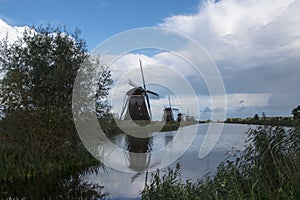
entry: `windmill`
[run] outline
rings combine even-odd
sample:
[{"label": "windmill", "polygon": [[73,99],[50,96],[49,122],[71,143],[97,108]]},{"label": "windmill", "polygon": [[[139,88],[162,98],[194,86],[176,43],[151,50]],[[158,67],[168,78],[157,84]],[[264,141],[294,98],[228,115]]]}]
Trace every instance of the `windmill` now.
[{"label": "windmill", "polygon": [[179,110],[176,108],[172,108],[171,103],[170,96],[168,96],[169,106],[170,107],[164,107],[164,110],[163,121],[169,122],[171,121],[175,121],[173,110],[174,112],[174,110],[177,111]]},{"label": "windmill", "polygon": [[127,92],[125,96],[123,107],[121,112],[120,119],[129,120],[151,120],[152,116],[150,102],[149,98],[149,94],[159,97],[159,94],[156,93],[146,89],[146,87],[141,60],[139,60],[140,64],[141,74],[143,83],[143,87],[136,84],[130,80],[129,81],[129,85],[133,86],[133,88],[128,91]]}]

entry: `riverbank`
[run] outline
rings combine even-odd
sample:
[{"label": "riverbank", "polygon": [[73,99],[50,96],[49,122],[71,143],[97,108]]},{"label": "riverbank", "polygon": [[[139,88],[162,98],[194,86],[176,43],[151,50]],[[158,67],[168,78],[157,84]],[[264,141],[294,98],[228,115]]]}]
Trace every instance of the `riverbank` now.
[{"label": "riverbank", "polygon": [[89,165],[87,166],[82,166],[75,168],[73,167],[63,173],[60,171],[53,172],[46,176],[37,177],[24,179],[18,179],[2,181],[0,183],[0,199],[100,199],[108,199],[108,194],[102,191],[104,187],[102,184],[92,183],[85,180],[83,174],[92,173],[97,173],[102,166],[96,165]]},{"label": "riverbank", "polygon": [[117,121],[114,119],[99,119],[99,123],[101,127],[106,134],[123,134],[127,130],[128,132],[135,131],[135,132],[140,130],[146,133],[156,132],[160,132],[173,131],[178,130],[178,128],[197,124],[200,122],[196,121],[187,121],[177,122],[173,121],[169,122],[162,122],[158,121],[152,122],[149,125],[149,121],[128,122],[124,121]]},{"label": "riverbank", "polygon": [[61,155],[51,156],[49,152],[41,150],[33,153],[29,152],[28,146],[17,144],[12,144],[7,142],[3,142],[0,148],[0,180],[5,181],[22,180],[31,179],[35,178],[48,176],[54,173],[66,173],[70,171],[79,170],[88,166],[96,165],[100,165],[101,163],[89,154],[86,150],[82,148],[77,150],[71,149],[69,147],[61,148],[60,152],[57,153]]},{"label": "riverbank", "polygon": [[[104,167],[100,162],[93,157],[82,147],[71,148],[69,144],[59,148],[58,152],[54,156],[45,146],[45,149],[41,149],[38,144],[33,144],[31,147],[27,144],[13,143],[6,141],[2,141],[0,148],[0,199],[55,199],[59,198],[68,199],[77,199],[82,198],[101,199],[107,195],[102,192],[103,187],[102,185],[89,183],[83,180],[82,174],[90,173],[94,173],[98,170]],[[54,139],[49,136],[48,140]],[[32,148],[32,153],[30,150]]]},{"label": "riverbank", "polygon": [[294,127],[300,126],[300,119],[294,119],[291,117],[269,117],[265,119],[261,119],[245,118],[246,119],[240,118],[229,118],[223,123],[242,124],[261,125],[275,126],[279,126]]}]

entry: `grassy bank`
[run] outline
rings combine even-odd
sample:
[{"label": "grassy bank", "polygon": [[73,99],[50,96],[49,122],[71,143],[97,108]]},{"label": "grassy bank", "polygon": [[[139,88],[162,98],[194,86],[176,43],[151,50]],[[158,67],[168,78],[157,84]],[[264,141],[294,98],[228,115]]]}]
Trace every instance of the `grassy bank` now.
[{"label": "grassy bank", "polygon": [[250,146],[242,152],[240,156],[234,161],[226,160],[220,164],[215,175],[205,180],[199,180],[195,182],[190,182],[182,183],[180,172],[179,164],[176,169],[170,169],[168,173],[162,176],[159,171],[152,175],[151,183],[145,186],[145,188],[141,193],[143,199],[300,199],[300,131],[299,127],[288,130],[281,127],[258,127],[257,129],[249,130],[248,137],[252,142]]},{"label": "grassy bank", "polygon": [[274,126],[278,126],[295,127],[300,126],[300,120],[298,119],[294,119],[291,117],[270,117],[267,119],[258,119],[248,118],[244,119],[240,118],[228,118],[225,122],[225,123],[244,124],[263,125]]},{"label": "grassy bank", "polygon": [[152,122],[151,126],[147,126],[149,123],[149,121],[142,121],[132,122],[118,121],[116,122],[114,118],[113,118],[109,116],[108,117],[101,119],[99,119],[99,123],[101,127],[106,134],[120,134],[125,133],[127,129],[129,132],[134,131],[139,131],[138,129],[140,128],[140,131],[146,133],[157,132],[175,131],[176,130],[181,127],[193,125],[198,124],[198,122],[196,121],[168,122],[167,123],[158,121],[154,122]]},{"label": "grassy bank", "polygon": [[100,184],[96,183],[91,183],[84,178],[83,174],[90,173],[94,173],[99,171],[99,165],[87,166],[82,166],[75,168],[73,167],[67,171],[63,173],[59,171],[50,174],[46,176],[37,177],[24,179],[19,179],[0,181],[0,199],[100,199],[109,199],[109,194],[103,192],[104,186]]},{"label": "grassy bank", "polygon": [[11,180],[18,179],[20,180],[35,177],[40,177],[47,176],[54,172],[59,172],[63,173],[74,169],[79,169],[85,166],[99,164],[99,161],[90,155],[82,144],[77,134],[73,121],[68,118],[69,113],[61,110],[52,110],[48,109],[47,111],[43,110],[38,110],[29,112],[21,111],[17,111],[8,116],[0,122],[1,127],[0,166],[0,180]]},{"label": "grassy bank", "polygon": [[56,157],[49,155],[47,151],[40,150],[32,154],[28,152],[28,147],[16,144],[5,144],[0,146],[0,180],[5,181],[22,180],[40,177],[44,177],[54,173],[63,173],[71,171],[84,169],[85,167],[93,165],[101,165],[100,162],[93,158],[89,153],[84,150],[77,150],[72,152],[73,156],[68,157],[66,152],[70,153],[70,149],[61,149],[61,155]]}]

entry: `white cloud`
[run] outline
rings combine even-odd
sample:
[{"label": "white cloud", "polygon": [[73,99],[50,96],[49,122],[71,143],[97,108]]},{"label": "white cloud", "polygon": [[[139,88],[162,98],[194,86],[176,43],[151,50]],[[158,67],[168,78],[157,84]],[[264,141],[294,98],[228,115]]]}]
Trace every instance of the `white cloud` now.
[{"label": "white cloud", "polygon": [[[226,90],[231,98],[239,97],[243,94],[247,96],[251,101],[244,101],[245,107],[273,109],[272,113],[276,114],[276,109],[278,109],[277,115],[289,113],[289,109],[292,109],[295,104],[300,104],[300,95],[298,92],[298,84],[300,80],[300,28],[300,2],[293,0],[277,0],[273,1],[263,0],[253,0],[249,1],[233,0],[224,0],[219,2],[211,1],[206,1],[200,4],[198,12],[193,15],[178,15],[167,18],[158,26],[174,29],[184,33],[195,39],[205,47],[216,63],[220,70],[225,83]],[[281,107],[279,102],[283,100],[283,96],[286,98]],[[239,106],[238,98],[234,105]]]},{"label": "white cloud", "polygon": [[[201,57],[198,52],[193,52],[189,45],[177,52],[161,52],[151,56],[134,53],[124,55],[112,65],[111,69],[115,79],[120,81],[118,87],[113,89],[115,106],[114,111],[119,112],[125,92],[130,89],[128,78],[141,85],[138,59],[142,59],[145,65],[161,66],[146,72],[145,77],[147,82],[154,81],[153,76],[167,80],[168,88],[178,88],[184,91],[178,77],[169,75],[165,70],[169,69],[178,73],[191,84],[196,93],[196,97],[192,93],[180,93],[180,101],[174,100],[181,111],[185,113],[189,110],[190,114],[206,119],[210,118],[212,113],[225,109],[229,117],[242,116],[240,117],[252,116],[263,111],[271,115],[289,115],[292,108],[300,103],[300,95],[297,91],[300,80],[300,29],[296,28],[300,26],[300,2],[291,0],[276,0],[271,2],[267,0],[253,0],[249,1],[233,0],[224,0],[219,2],[209,1],[200,4],[198,13],[191,15],[178,15],[167,18],[157,26],[173,29],[188,35],[204,46],[216,63],[220,71],[225,84],[227,107],[223,107],[221,102],[217,102],[213,108],[211,98],[222,99],[215,96],[211,97],[203,77],[199,77],[190,65],[175,54],[178,53],[190,61],[203,64]],[[168,91],[161,90],[161,88],[153,87],[163,97],[159,100],[152,100],[153,113],[158,120],[162,114],[163,105],[167,102]],[[194,102],[190,101],[197,99],[200,110],[210,112],[194,112]]]},{"label": "white cloud", "polygon": [[0,40],[1,40],[7,37],[7,38],[9,42],[13,42],[17,40],[18,38],[22,36],[24,31],[28,28],[30,28],[26,26],[24,27],[13,27],[9,25],[1,19],[0,20]]}]

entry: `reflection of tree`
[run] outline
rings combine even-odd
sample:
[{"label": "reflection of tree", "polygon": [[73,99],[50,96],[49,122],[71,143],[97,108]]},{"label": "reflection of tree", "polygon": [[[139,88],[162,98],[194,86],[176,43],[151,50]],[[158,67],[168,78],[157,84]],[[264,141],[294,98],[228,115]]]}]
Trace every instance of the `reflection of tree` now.
[{"label": "reflection of tree", "polygon": [[[15,181],[11,182],[9,181],[5,182],[0,185],[0,199],[108,199],[108,194],[102,192],[104,186],[98,184],[90,183],[84,180],[84,176],[79,173],[68,175],[57,174],[50,176],[41,178],[37,178],[33,180],[20,181]],[[88,171],[83,172],[88,174]],[[91,168],[88,169],[91,170]]]}]

